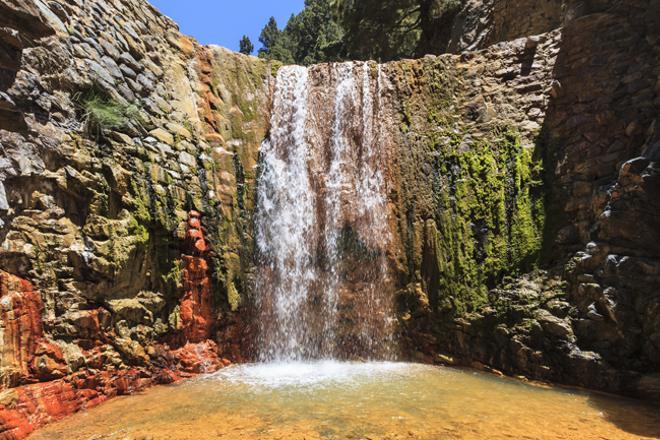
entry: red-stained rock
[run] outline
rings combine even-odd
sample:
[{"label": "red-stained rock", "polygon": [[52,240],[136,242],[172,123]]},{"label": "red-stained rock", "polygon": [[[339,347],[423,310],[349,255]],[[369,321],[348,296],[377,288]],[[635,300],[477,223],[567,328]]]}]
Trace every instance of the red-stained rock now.
[{"label": "red-stained rock", "polygon": [[190,217],[188,220],[188,226],[191,228],[201,229],[202,228],[201,221],[199,218]]},{"label": "red-stained rock", "polygon": [[34,376],[41,381],[50,380],[63,377],[67,372],[66,363],[62,351],[60,347],[42,338],[33,356],[35,357],[31,361],[31,370]]},{"label": "red-stained rock", "polygon": [[0,372],[15,372],[15,374],[3,374],[5,385],[13,386],[30,381],[31,379],[48,380],[63,376],[66,371],[64,359],[60,348],[45,339],[44,335],[41,315],[43,310],[43,303],[39,294],[35,292],[31,284],[27,281],[0,270],[0,355]]},{"label": "red-stained rock", "polygon": [[18,371],[24,380],[31,375],[30,365],[43,336],[41,317],[43,306],[41,299],[34,291],[30,283],[6,272],[0,271],[0,368]]},{"label": "red-stained rock", "polygon": [[190,211],[187,224],[186,239],[186,253],[183,257],[184,268],[182,272],[184,293],[180,301],[180,313],[185,341],[192,343],[200,343],[210,338],[214,324],[213,298],[209,273],[209,265],[206,258],[210,248],[201,225],[200,214],[196,211]]},{"label": "red-stained rock", "polygon": [[179,361],[179,367],[181,371],[188,373],[192,373],[196,374],[213,372],[226,366],[218,356],[218,347],[216,343],[210,340],[206,340],[197,344],[189,343],[174,352]]},{"label": "red-stained rock", "polygon": [[102,403],[114,396],[133,393],[155,384],[170,383],[182,377],[173,372],[163,371],[152,373],[139,369],[97,372],[87,371],[76,374],[65,379],[23,386],[0,393],[0,440],[18,440],[24,438],[38,428],[72,414],[82,409],[87,409]]},{"label": "red-stained rock", "polygon": [[61,348],[45,337],[41,317],[43,306],[42,300],[30,283],[0,270],[0,377],[11,377],[10,386],[28,384],[0,392],[0,440],[21,440],[40,427],[81,410],[98,405],[115,396],[133,393],[155,384],[168,384],[193,375],[215,371],[232,363],[227,359],[220,359],[218,345],[211,339],[215,323],[208,256],[211,251],[198,211],[191,211],[187,222],[186,243],[183,258],[183,294],[180,300],[181,332],[180,348],[172,350],[166,344],[157,344],[152,352],[170,368],[143,367],[121,370],[107,370],[103,348],[105,321],[109,320],[106,309],[79,311],[76,324],[84,338],[76,342],[84,350],[86,369],[67,376],[67,368]]}]

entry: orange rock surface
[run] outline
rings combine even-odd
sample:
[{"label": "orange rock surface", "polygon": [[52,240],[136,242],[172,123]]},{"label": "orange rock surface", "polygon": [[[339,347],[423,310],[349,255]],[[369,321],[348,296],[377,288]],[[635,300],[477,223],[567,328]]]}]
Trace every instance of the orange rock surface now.
[{"label": "orange rock surface", "polygon": [[[142,367],[104,370],[105,365],[88,363],[86,369],[69,375],[61,349],[45,337],[42,320],[43,304],[40,296],[29,282],[0,270],[0,370],[1,386],[10,388],[0,392],[0,440],[20,440],[47,423],[63,418],[80,410],[90,408],[118,395],[129,394],[155,384],[166,384],[200,373],[211,372],[230,364],[229,360],[220,358],[218,346],[211,338],[215,323],[208,257],[212,250],[206,238],[199,211],[190,211],[188,220],[183,259],[183,294],[180,300],[181,332],[177,349],[171,349],[167,344],[157,344],[157,349],[167,361],[167,368]],[[102,310],[89,312],[89,318],[83,323],[88,337],[85,353],[90,360],[103,358],[98,355],[99,345],[106,337],[101,329],[99,314]]]},{"label": "orange rock surface", "polygon": [[201,224],[200,213],[196,211],[190,211],[187,226],[185,243],[186,247],[183,259],[184,266],[183,273],[183,282],[184,294],[180,301],[181,319],[185,341],[191,343],[199,343],[210,338],[214,324],[213,297],[209,275],[209,265],[206,259],[211,250],[208,242],[205,237],[205,232]]},{"label": "orange rock surface", "polygon": [[47,380],[63,376],[65,369],[62,352],[59,347],[47,341],[44,335],[41,317],[43,306],[41,298],[34,290],[32,285],[27,281],[3,271],[0,272],[0,368],[4,373],[3,381],[7,385],[15,385],[33,380]]}]

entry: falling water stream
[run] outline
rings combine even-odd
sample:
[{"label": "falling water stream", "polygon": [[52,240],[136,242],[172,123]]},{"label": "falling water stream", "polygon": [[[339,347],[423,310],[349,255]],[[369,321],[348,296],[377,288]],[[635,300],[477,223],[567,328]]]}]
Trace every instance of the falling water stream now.
[{"label": "falling water stream", "polygon": [[263,143],[259,169],[255,226],[257,269],[254,289],[257,326],[255,364],[239,365],[174,386],[154,388],[138,396],[120,398],[43,429],[34,439],[363,439],[623,439],[660,437],[660,412],[657,408],[629,400],[572,390],[545,388],[471,371],[397,362],[393,301],[386,251],[390,241],[387,202],[387,137],[382,126],[382,97],[385,79],[380,66],[364,63],[344,63],[307,68],[286,66],[278,71],[269,138]]},{"label": "falling water stream", "polygon": [[[262,145],[258,196],[256,228],[256,242],[261,261],[256,287],[259,329],[259,359],[263,361],[279,359],[302,359],[322,354],[308,329],[311,325],[310,316],[305,310],[317,278],[313,241],[315,233],[317,203],[308,171],[309,149],[306,139],[305,126],[307,115],[307,69],[300,67],[285,68],[278,77],[273,107],[271,135]],[[331,319],[332,309],[326,306],[319,310],[325,319]]]},{"label": "falling water stream", "polygon": [[332,110],[328,121],[321,121],[313,114],[316,89],[311,86],[309,69],[297,66],[280,68],[274,98],[270,137],[262,144],[256,219],[256,239],[259,256],[256,287],[258,335],[258,360],[265,361],[333,359],[338,358],[389,359],[395,358],[392,311],[392,297],[388,282],[385,250],[389,242],[385,183],[383,173],[384,154],[375,113],[380,109],[380,71],[365,63],[334,64],[330,73]]}]

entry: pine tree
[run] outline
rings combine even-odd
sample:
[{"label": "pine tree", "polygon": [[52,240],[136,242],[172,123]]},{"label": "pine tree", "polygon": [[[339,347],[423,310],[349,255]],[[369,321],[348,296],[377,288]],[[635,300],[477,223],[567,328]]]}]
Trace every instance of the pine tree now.
[{"label": "pine tree", "polygon": [[442,53],[446,50],[455,18],[466,0],[305,0],[305,8],[298,14],[292,15],[284,29],[280,30],[272,17],[259,36],[263,46],[258,56],[268,59],[278,60],[286,64],[298,64],[307,65],[329,61],[352,60],[370,60],[386,61]]},{"label": "pine tree", "polygon": [[254,46],[250,39],[247,35],[244,35],[240,41],[240,47],[239,52],[248,55],[252,54],[254,50]]},{"label": "pine tree", "polygon": [[332,0],[333,7],[344,32],[342,56],[353,59],[374,59],[386,61],[408,57],[419,57],[429,53],[442,53],[446,48],[450,35],[452,23],[465,0]]},{"label": "pine tree", "polygon": [[275,18],[271,17],[267,25],[263,29],[260,35],[259,40],[262,45],[262,48],[258,50],[260,55],[265,54],[267,55],[270,54],[276,43],[280,39],[281,35],[281,31],[279,29]]},{"label": "pine tree", "polygon": [[334,18],[334,14],[330,0],[305,0],[305,8],[298,14],[292,15],[283,30],[279,30],[276,21],[272,17],[262,31],[260,38],[263,47],[259,52],[259,56],[263,58],[278,60],[286,64],[299,64],[308,65],[338,59],[334,54],[333,46],[341,41],[342,31]]}]

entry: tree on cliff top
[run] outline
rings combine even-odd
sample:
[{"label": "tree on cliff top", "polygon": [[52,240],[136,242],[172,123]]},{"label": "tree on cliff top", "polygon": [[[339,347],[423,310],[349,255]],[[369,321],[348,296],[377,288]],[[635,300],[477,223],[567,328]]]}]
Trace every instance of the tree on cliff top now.
[{"label": "tree on cliff top", "polygon": [[307,65],[336,59],[328,54],[332,53],[330,48],[339,43],[342,35],[341,29],[335,20],[330,0],[306,0],[304,10],[296,15],[292,15],[284,29],[280,31],[273,16],[261,32],[260,41],[263,46],[259,51],[259,56],[263,58],[278,60],[287,64],[298,64]]},{"label": "tree on cliff top", "polygon": [[292,15],[284,29],[280,31],[274,18],[264,27],[260,39],[264,47],[260,51],[260,57],[278,60],[286,64],[296,63],[306,65],[328,61],[372,59],[386,61],[409,57],[420,57],[428,53],[436,54],[445,52],[450,36],[453,22],[465,0],[306,0],[304,10],[296,15]]},{"label": "tree on cliff top", "polygon": [[277,41],[281,38],[281,32],[278,27],[277,21],[274,17],[270,17],[269,21],[263,29],[260,35],[259,40],[262,45],[262,49],[259,49],[259,54],[270,54]]},{"label": "tree on cliff top", "polygon": [[250,39],[247,35],[244,35],[240,41],[239,46],[240,44],[240,50],[239,48],[240,53],[248,55],[252,54],[254,50],[254,46]]},{"label": "tree on cliff top", "polygon": [[330,48],[339,43],[342,37],[342,30],[335,20],[330,0],[305,0],[305,7],[301,13],[292,17],[285,28],[284,32],[289,35],[296,45],[291,48],[296,62],[305,65],[334,60]]},{"label": "tree on cliff top", "polygon": [[444,52],[451,30],[451,25],[463,2],[459,0],[332,0],[337,20],[344,30],[342,56],[349,59],[374,59],[386,61],[408,57],[419,57],[429,53],[439,53]]},{"label": "tree on cliff top", "polygon": [[294,64],[294,60],[290,50],[291,42],[287,35],[279,29],[276,21],[274,17],[271,17],[268,23],[263,29],[260,35],[259,40],[263,46],[259,50],[259,57],[262,58],[272,60],[278,60],[286,64]]}]

